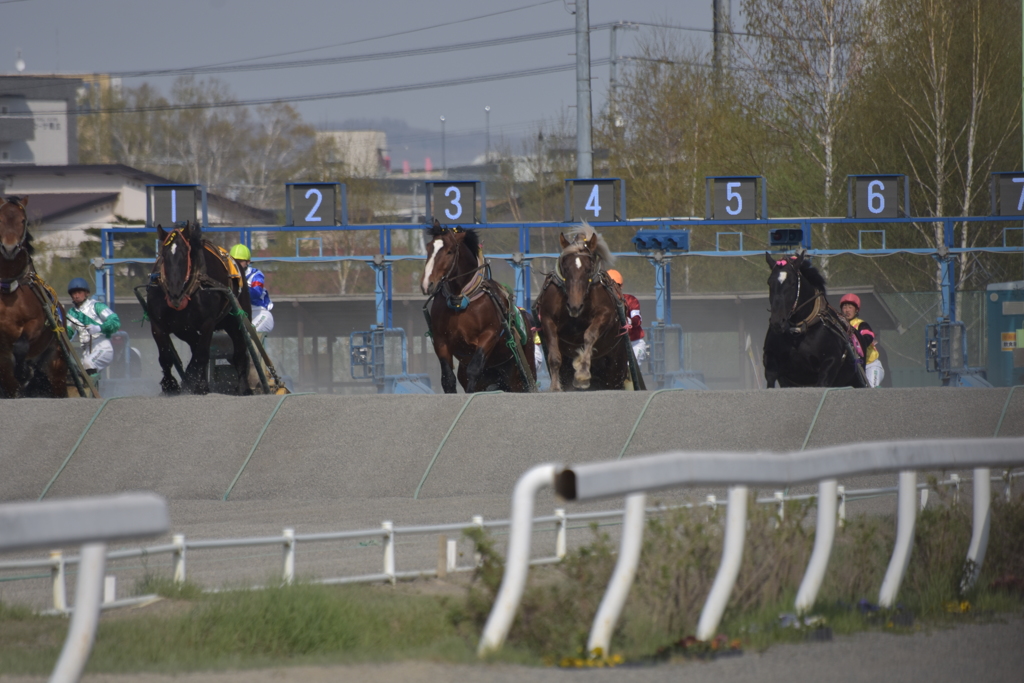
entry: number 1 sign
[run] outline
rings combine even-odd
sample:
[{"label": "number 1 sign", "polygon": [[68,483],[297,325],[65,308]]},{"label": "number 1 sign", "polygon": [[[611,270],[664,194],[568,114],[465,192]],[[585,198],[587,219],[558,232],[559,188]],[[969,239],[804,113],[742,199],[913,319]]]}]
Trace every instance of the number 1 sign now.
[{"label": "number 1 sign", "polygon": [[203,223],[207,222],[206,217],[205,189],[199,185],[169,185],[147,185],[147,225],[151,227],[158,225],[165,227],[171,227],[183,221],[197,222],[200,206],[203,210]]},{"label": "number 1 sign", "polygon": [[1013,216],[1024,216],[1024,172],[1006,172],[1002,173],[993,173],[991,177],[992,215]]}]

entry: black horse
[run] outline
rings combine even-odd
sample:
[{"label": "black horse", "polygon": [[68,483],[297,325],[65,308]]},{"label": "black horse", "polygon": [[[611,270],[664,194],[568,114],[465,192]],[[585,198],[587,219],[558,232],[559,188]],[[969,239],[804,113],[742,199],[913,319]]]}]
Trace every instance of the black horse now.
[{"label": "black horse", "polygon": [[803,386],[832,387],[851,386],[864,389],[868,386],[849,337],[849,326],[839,313],[826,301],[825,279],[801,253],[785,259],[776,259],[766,252],[766,261],[772,270],[768,280],[770,309],[769,328],[764,342],[763,357],[767,387],[772,389],[777,381],[780,387],[799,387]]},{"label": "black horse", "polygon": [[[161,246],[150,282],[146,288],[147,311],[153,337],[159,350],[159,362],[163,372],[161,387],[165,394],[177,394],[182,390],[196,394],[209,393],[208,374],[211,340],[215,330],[224,330],[231,338],[233,345],[232,364],[238,376],[237,394],[251,394],[248,379],[249,363],[242,325],[236,316],[228,288],[233,292],[245,315],[252,316],[248,288],[237,272],[231,272],[233,266],[226,252],[203,239],[199,225],[187,223],[168,232],[158,225],[157,230]],[[185,371],[181,388],[170,370],[178,361],[171,339],[171,333],[185,341],[191,349],[191,358]]]}]

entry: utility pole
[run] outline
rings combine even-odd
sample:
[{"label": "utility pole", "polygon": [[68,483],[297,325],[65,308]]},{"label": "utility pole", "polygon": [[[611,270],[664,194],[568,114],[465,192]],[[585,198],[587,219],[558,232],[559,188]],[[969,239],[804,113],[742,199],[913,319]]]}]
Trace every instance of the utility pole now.
[{"label": "utility pole", "polygon": [[712,4],[713,14],[713,64],[716,81],[720,83],[723,69],[731,67],[731,37],[730,33],[731,15],[731,0],[713,0]]},{"label": "utility pole", "polygon": [[485,115],[485,128],[486,132],[485,137],[486,138],[485,145],[485,157],[484,162],[486,165],[489,161],[490,151],[490,136],[489,117],[491,109],[489,105],[484,107]]},{"label": "utility pole", "polygon": [[576,0],[576,40],[577,110],[577,178],[593,178],[591,122],[591,85],[590,68],[589,11],[588,0]]},{"label": "utility pole", "polygon": [[442,163],[442,178],[447,178],[446,157],[445,124],[445,116],[440,116],[441,129]]},{"label": "utility pole", "polygon": [[609,116],[612,127],[617,128],[622,125],[618,114],[618,65],[617,42],[617,34],[618,30],[637,30],[638,28],[635,24],[631,24],[620,21],[612,25],[610,33],[610,62],[609,85],[610,89],[609,98]]}]

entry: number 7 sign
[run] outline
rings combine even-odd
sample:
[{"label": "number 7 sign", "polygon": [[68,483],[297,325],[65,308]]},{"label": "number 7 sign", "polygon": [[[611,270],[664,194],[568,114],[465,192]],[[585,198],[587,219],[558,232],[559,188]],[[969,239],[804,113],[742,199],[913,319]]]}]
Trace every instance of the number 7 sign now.
[{"label": "number 7 sign", "polygon": [[999,173],[994,175],[994,180],[998,178],[998,214],[1006,216],[1024,216],[1024,173]]}]

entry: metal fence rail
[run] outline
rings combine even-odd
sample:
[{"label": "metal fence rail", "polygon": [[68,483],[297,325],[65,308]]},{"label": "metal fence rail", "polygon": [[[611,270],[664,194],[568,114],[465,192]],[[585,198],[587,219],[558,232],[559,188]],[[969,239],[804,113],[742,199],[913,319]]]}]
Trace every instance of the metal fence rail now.
[{"label": "metal fence rail", "polygon": [[1024,438],[1010,439],[931,440],[850,445],[792,453],[675,452],[618,461],[591,463],[566,468],[553,464],[537,465],[523,474],[515,486],[512,502],[513,514],[504,579],[481,637],[479,655],[501,648],[514,618],[526,582],[534,496],[540,489],[551,485],[565,500],[589,500],[627,494],[627,508],[617,564],[591,630],[587,648],[608,651],[612,630],[634,576],[639,553],[632,552],[643,532],[644,498],[646,491],[694,485],[729,485],[729,498],[721,564],[698,623],[697,638],[708,641],[715,633],[738,574],[745,539],[748,486],[788,486],[818,481],[818,512],[814,546],[795,604],[799,613],[812,607],[826,570],[837,520],[838,477],[899,472],[896,543],[878,598],[883,607],[892,607],[909,561],[917,508],[917,470],[974,469],[972,537],[967,556],[973,571],[964,581],[973,584],[984,560],[990,520],[991,467],[1005,468],[1024,463]]},{"label": "metal fence rail", "polygon": [[[106,551],[106,561],[171,555],[173,582],[180,584],[187,580],[187,556],[189,551],[204,551],[251,547],[281,548],[281,584],[291,584],[295,581],[297,561],[302,557],[297,545],[368,539],[381,540],[383,559],[381,572],[317,578],[313,582],[325,584],[343,584],[384,582],[472,571],[476,564],[458,566],[454,539],[446,539],[445,547],[440,549],[437,567],[402,571],[396,570],[396,546],[398,537],[412,537],[436,534],[460,533],[469,528],[500,530],[509,528],[513,523],[509,519],[489,520],[476,515],[471,522],[410,526],[395,526],[387,520],[379,528],[298,534],[286,527],[279,536],[187,540],[183,534],[174,534],[170,543]],[[554,553],[528,560],[534,566],[558,562],[566,556],[569,530],[589,528],[591,522],[620,519],[627,529],[633,524],[628,503],[625,509],[574,513],[558,507],[552,515],[532,517],[530,538],[540,525],[552,524],[555,535]],[[80,557],[54,550],[47,557],[0,561],[0,571],[40,569],[49,571],[53,612],[67,614],[73,611],[68,605],[66,584],[69,567],[80,564]],[[899,487],[878,487],[846,490],[843,486],[836,486],[832,516],[841,524],[846,520],[846,503],[897,493]],[[701,501],[668,505],[646,506],[640,518],[679,509],[729,507],[730,499],[709,494]],[[781,517],[786,502],[820,499],[821,493],[787,493],[778,489],[772,496],[757,498],[755,504],[777,506]],[[1009,500],[1013,481],[1024,476],[1024,471],[1006,471],[1001,475],[991,476],[989,481],[1004,484],[1004,496]],[[972,481],[955,473],[935,484],[951,489],[955,501],[962,487]],[[117,600],[115,595],[108,595],[101,608],[106,609],[133,604],[153,598],[147,595]],[[928,501],[929,484],[919,482],[916,486],[922,510]],[[34,575],[2,579],[8,581],[42,578]],[[211,593],[219,589],[207,588]]]}]

